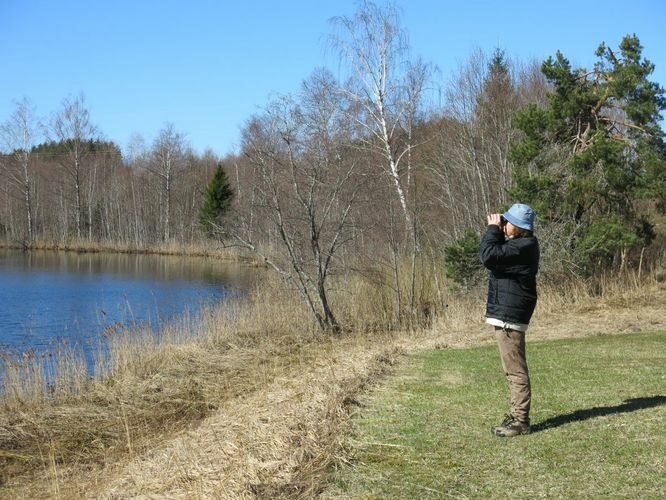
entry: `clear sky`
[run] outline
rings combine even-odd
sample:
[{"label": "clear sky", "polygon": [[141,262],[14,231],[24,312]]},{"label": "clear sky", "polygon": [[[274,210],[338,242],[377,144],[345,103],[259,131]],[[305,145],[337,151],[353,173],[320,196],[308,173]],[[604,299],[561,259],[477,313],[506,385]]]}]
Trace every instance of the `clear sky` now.
[{"label": "clear sky", "polygon": [[[141,133],[149,144],[167,121],[184,134],[199,153],[208,147],[220,155],[238,149],[242,124],[275,94],[294,92],[316,67],[327,66],[335,71],[338,62],[324,42],[331,29],[329,18],[339,15],[353,16],[357,4],[351,0],[322,1],[314,0],[188,0],[0,0],[0,122],[7,120],[14,107],[14,100],[29,96],[40,115],[47,117],[59,109],[63,98],[84,93],[92,120],[107,137],[124,147],[133,133]],[[542,60],[560,50],[576,65],[589,67],[595,62],[594,51],[601,41],[615,47],[626,33],[636,33],[642,42],[645,56],[657,65],[653,78],[666,87],[666,0],[493,1],[401,0],[402,22],[408,32],[413,53],[440,68],[439,84],[445,85],[452,71],[478,47],[490,53],[499,46],[512,58]]]}]

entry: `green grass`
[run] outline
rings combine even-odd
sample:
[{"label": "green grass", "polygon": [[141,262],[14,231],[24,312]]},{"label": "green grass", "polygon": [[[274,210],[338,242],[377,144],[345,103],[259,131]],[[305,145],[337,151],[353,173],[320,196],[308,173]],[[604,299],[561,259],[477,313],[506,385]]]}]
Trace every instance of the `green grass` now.
[{"label": "green grass", "polygon": [[454,498],[479,497],[515,498],[666,497],[666,331],[530,343],[528,338],[527,352],[533,386],[532,434],[514,438],[496,438],[488,429],[499,422],[508,407],[508,393],[496,347],[427,351],[413,356],[387,384],[367,397],[354,421],[354,434],[350,441],[352,461],[337,471],[333,494],[355,498]]}]

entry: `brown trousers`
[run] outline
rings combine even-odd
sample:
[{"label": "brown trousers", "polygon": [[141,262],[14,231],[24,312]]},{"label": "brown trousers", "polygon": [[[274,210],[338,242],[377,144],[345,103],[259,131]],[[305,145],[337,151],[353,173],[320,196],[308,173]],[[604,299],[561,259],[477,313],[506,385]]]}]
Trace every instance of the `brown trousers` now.
[{"label": "brown trousers", "polygon": [[510,391],[510,402],[511,414],[518,420],[525,423],[529,423],[529,414],[531,402],[531,389],[528,368],[526,359],[525,338],[525,333],[512,330],[505,330],[499,327],[495,327],[495,333],[499,348],[503,369],[506,376]]}]

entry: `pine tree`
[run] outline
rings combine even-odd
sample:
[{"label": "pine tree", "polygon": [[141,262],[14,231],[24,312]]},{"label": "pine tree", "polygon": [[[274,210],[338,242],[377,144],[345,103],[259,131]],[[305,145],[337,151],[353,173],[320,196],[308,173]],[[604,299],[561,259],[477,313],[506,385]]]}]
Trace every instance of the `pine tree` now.
[{"label": "pine tree", "polygon": [[222,226],[224,216],[228,213],[234,195],[227,176],[221,164],[219,164],[214,175],[207,188],[203,204],[200,211],[199,220],[209,237],[213,237],[218,233]]},{"label": "pine tree", "polygon": [[635,201],[641,197],[649,197],[664,205],[666,165],[664,134],[659,124],[660,114],[666,107],[663,88],[648,79],[655,66],[642,57],[642,48],[636,35],[624,37],[617,54],[603,43],[596,52],[598,59],[592,71],[571,68],[570,62],[559,52],[542,64],[542,71],[553,87],[546,109],[531,105],[516,115],[514,125],[524,133],[524,139],[512,148],[511,157],[514,163],[512,198],[530,204],[536,209],[542,223],[566,226],[568,231],[557,231],[558,235],[567,234],[567,246],[575,263],[588,271],[617,262],[625,263],[626,251],[649,244],[654,236],[650,223],[636,212]]}]

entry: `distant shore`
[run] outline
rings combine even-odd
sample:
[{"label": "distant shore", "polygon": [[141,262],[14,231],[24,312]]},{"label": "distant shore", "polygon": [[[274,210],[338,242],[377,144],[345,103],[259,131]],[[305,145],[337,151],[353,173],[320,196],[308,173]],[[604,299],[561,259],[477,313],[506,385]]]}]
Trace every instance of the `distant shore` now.
[{"label": "distant shore", "polygon": [[52,251],[86,253],[117,253],[196,257],[205,257],[244,263],[259,266],[264,265],[250,254],[236,248],[225,248],[215,244],[203,242],[186,244],[180,243],[165,243],[150,245],[138,245],[126,243],[85,241],[52,242],[46,241],[38,241],[31,243],[22,242],[0,241],[0,249],[6,249],[28,251]]}]

